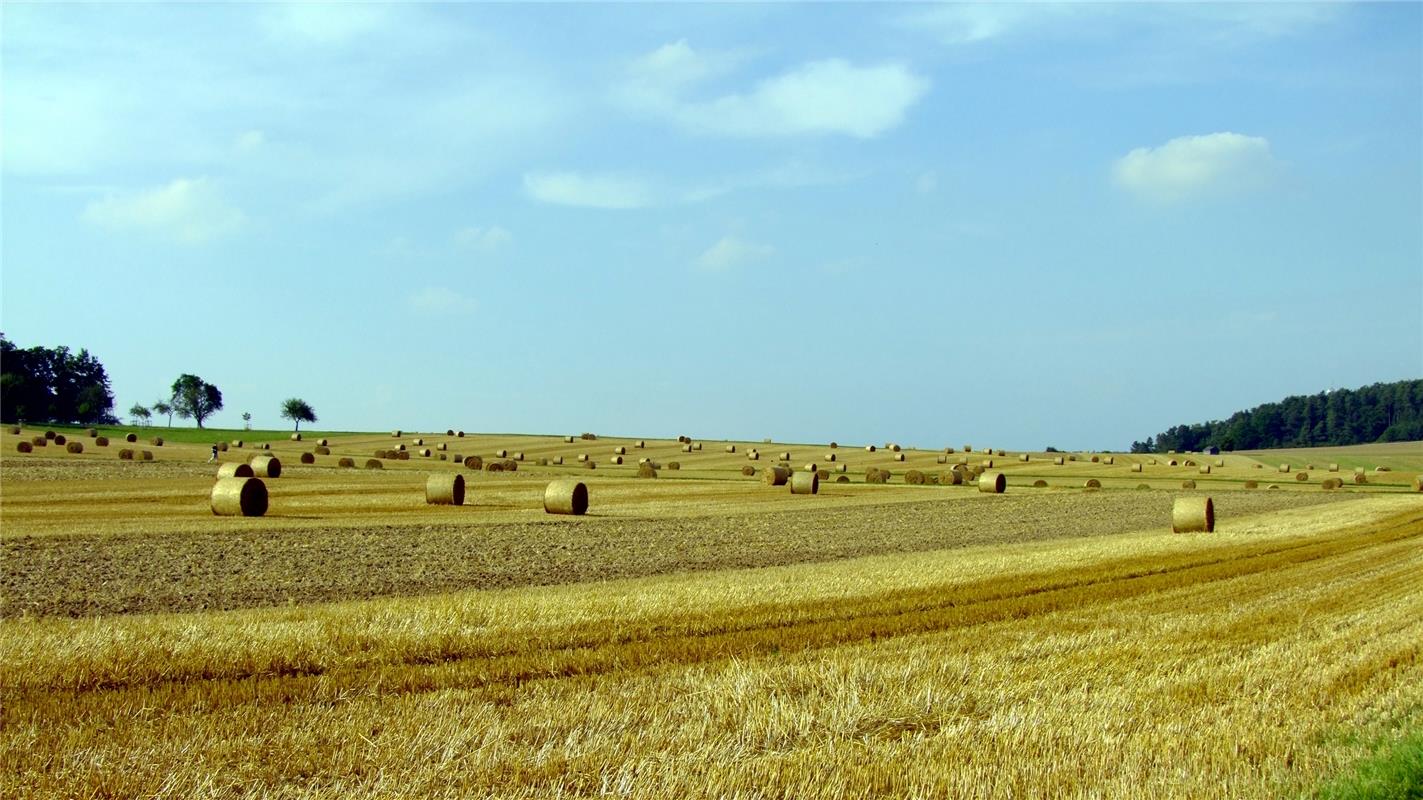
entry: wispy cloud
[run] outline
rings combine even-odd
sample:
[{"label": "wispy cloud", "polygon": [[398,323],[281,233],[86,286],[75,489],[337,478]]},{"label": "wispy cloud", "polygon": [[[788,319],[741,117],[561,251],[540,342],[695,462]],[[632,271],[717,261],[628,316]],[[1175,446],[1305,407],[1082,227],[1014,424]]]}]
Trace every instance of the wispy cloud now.
[{"label": "wispy cloud", "polygon": [[1268,139],[1229,132],[1220,132],[1205,135],[1177,137],[1158,147],[1136,148],[1115,162],[1112,170],[1114,179],[1119,186],[1132,192],[1159,201],[1173,201],[1258,188],[1269,182],[1277,170]]},{"label": "wispy cloud", "polygon": [[769,245],[747,241],[733,236],[725,236],[701,254],[696,261],[696,266],[705,271],[724,271],[737,266],[762,260],[774,254],[775,249]]},{"label": "wispy cloud", "polygon": [[487,252],[493,251],[509,245],[513,239],[512,234],[506,229],[497,225],[484,227],[480,226],[469,226],[462,228],[455,233],[454,240],[459,247]]},{"label": "wispy cloud", "polygon": [[662,47],[634,61],[622,93],[623,100],[641,111],[666,118],[696,133],[738,137],[778,137],[812,135],[846,135],[858,138],[874,138],[902,124],[908,110],[926,94],[931,83],[902,64],[893,62],[862,66],[837,58],[809,62],[763,80],[746,90],[698,99],[692,95],[698,84],[709,76],[727,73],[737,61],[732,56],[700,54],[683,41]]},{"label": "wispy cloud", "polygon": [[553,204],[604,209],[633,209],[653,205],[653,192],[647,181],[635,176],[607,173],[553,172],[526,173],[523,178],[524,191],[531,197],[540,201]]},{"label": "wispy cloud", "polygon": [[276,4],[266,9],[262,17],[263,26],[271,37],[307,44],[322,45],[341,45],[389,26],[392,14],[392,7],[371,3],[325,2],[318,0],[304,0],[300,2]]},{"label": "wispy cloud", "polygon": [[407,305],[411,310],[421,313],[454,315],[470,313],[478,307],[476,301],[452,289],[445,287],[430,286],[408,295],[406,299]]},{"label": "wispy cloud", "polygon": [[166,185],[151,189],[110,196],[90,203],[83,214],[87,222],[112,231],[125,232],[135,231],[153,234],[186,244],[198,244],[236,232],[245,224],[246,218],[242,211],[228,204],[216,186],[206,177],[193,178],[179,178]]}]

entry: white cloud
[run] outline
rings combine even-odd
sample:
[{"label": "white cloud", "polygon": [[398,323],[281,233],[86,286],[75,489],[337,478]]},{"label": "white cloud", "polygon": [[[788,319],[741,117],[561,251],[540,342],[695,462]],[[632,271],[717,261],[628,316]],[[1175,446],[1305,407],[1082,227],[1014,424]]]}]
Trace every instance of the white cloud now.
[{"label": "white cloud", "polygon": [[544,172],[524,174],[523,181],[525,192],[534,199],[554,204],[606,209],[629,209],[645,207],[653,203],[653,193],[644,180],[633,176],[606,173]]},{"label": "white cloud", "polygon": [[477,302],[448,287],[426,287],[407,296],[406,301],[409,308],[420,313],[443,314],[466,314],[474,311],[477,306]]},{"label": "white cloud", "polygon": [[316,0],[304,0],[270,7],[261,19],[272,38],[319,45],[339,45],[381,29],[389,23],[390,9],[381,4],[338,2],[320,2]]},{"label": "white cloud", "polygon": [[901,124],[908,109],[928,91],[929,81],[896,62],[861,67],[839,58],[810,62],[763,80],[748,90],[700,99],[689,96],[698,84],[710,77],[727,73],[741,58],[733,54],[697,52],[683,40],[661,47],[633,62],[629,79],[620,92],[621,100],[638,110],[665,117],[693,131],[707,134],[746,137],[834,134],[871,139]]},{"label": "white cloud", "polygon": [[467,226],[456,232],[454,236],[455,243],[461,247],[488,252],[499,249],[511,243],[513,238],[509,231],[496,225],[487,227],[475,226]]},{"label": "white cloud", "polygon": [[743,264],[761,260],[774,254],[774,248],[768,245],[751,242],[727,235],[710,247],[697,258],[696,265],[703,270],[712,271],[723,271]]},{"label": "white cloud", "polygon": [[1118,185],[1132,192],[1158,200],[1169,201],[1199,196],[1243,191],[1261,187],[1271,179],[1275,171],[1275,163],[1267,139],[1228,132],[1175,138],[1156,148],[1136,148],[1114,163],[1113,176]]},{"label": "white cloud", "polygon": [[90,203],[83,214],[87,222],[114,231],[143,231],[188,244],[197,244],[236,232],[245,224],[246,218],[243,212],[227,203],[215,185],[205,177],[191,179],[179,178],[164,186],[142,191],[110,196]]},{"label": "white cloud", "polygon": [[900,26],[923,32],[946,44],[957,45],[974,43],[998,38],[1032,23],[1054,6],[1047,4],[1004,4],[992,5],[975,3],[969,4],[935,5],[906,14],[896,20]]}]

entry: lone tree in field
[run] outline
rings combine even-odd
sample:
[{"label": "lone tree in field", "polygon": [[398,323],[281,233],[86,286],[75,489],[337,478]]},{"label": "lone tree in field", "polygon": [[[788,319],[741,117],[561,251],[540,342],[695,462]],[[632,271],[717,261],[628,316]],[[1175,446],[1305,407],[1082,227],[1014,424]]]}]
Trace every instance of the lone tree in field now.
[{"label": "lone tree in field", "polygon": [[241,415],[244,422],[244,430],[251,430],[251,416],[250,412],[245,412]]},{"label": "lone tree in field", "polygon": [[134,420],[135,424],[140,425],[147,425],[151,415],[151,410],[140,404],[136,403],[128,410],[131,416]]},{"label": "lone tree in field", "polygon": [[313,408],[304,400],[297,398],[289,398],[282,403],[281,417],[295,422],[295,430],[299,430],[300,422],[316,423],[317,417]]},{"label": "lone tree in field", "polygon": [[151,407],[152,412],[159,415],[166,415],[168,419],[168,427],[171,427],[174,410],[173,406],[168,402],[160,400],[155,402]]},{"label": "lone tree in field", "polygon": [[218,388],[204,381],[200,377],[184,373],[172,386],[172,404],[174,412],[182,419],[193,418],[199,428],[203,428],[203,421],[212,414],[223,408],[222,396]]}]

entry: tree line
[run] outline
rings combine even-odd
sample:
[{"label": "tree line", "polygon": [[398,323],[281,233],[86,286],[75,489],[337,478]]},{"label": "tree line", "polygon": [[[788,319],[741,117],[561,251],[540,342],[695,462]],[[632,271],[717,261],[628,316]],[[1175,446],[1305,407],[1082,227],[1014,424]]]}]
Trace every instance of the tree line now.
[{"label": "tree line", "polygon": [[1200,451],[1212,445],[1226,451],[1295,447],[1342,445],[1423,439],[1423,380],[1406,380],[1389,383],[1377,383],[1354,390],[1342,389],[1310,395],[1293,396],[1233,414],[1227,419],[1172,427],[1143,441],[1132,443],[1131,452]]},{"label": "tree line", "polygon": [[[20,349],[0,332],[0,418],[6,422],[35,421],[81,424],[119,424],[113,413],[114,400],[108,377],[102,364],[83,348],[76,354],[64,346],[51,349],[42,346]],[[174,414],[182,419],[193,419],[199,429],[211,415],[224,408],[221,390],[196,375],[184,373],[172,384],[168,398],[155,401],[149,407],[137,402],[127,412],[138,424],[146,424],[156,414],[166,416],[170,427]],[[287,398],[281,405],[281,417],[294,422],[296,431],[302,422],[316,423],[318,417],[311,405],[300,398]],[[251,414],[243,413],[244,422],[250,422]]]}]

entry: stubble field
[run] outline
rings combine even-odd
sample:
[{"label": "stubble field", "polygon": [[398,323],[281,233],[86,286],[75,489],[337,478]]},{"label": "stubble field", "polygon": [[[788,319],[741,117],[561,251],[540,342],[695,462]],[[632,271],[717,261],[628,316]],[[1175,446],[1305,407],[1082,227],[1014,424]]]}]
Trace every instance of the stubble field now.
[{"label": "stubble field", "polygon": [[[203,444],[164,444],[152,462],[121,462],[111,453],[17,455],[10,435],[3,437],[3,590],[0,626],[0,793],[9,796],[616,796],[659,797],[1060,796],[1265,797],[1326,793],[1417,738],[1423,718],[1423,499],[1411,487],[1414,451],[1349,454],[1393,468],[1338,491],[1322,491],[1323,462],[1303,482],[1276,470],[1273,454],[1227,456],[1210,474],[1116,455],[1115,464],[991,455],[1010,477],[1006,495],[982,495],[970,487],[903,485],[904,470],[946,471],[939,451],[874,452],[829,446],[710,443],[690,454],[678,442],[564,442],[560,437],[422,437],[471,454],[524,451],[517,473],[476,473],[433,455],[368,471],[336,469],[335,458],[388,445],[392,437],[341,437],[309,467],[296,464],[310,443],[272,442],[288,469],[271,482],[272,510],[263,519],[215,518],[206,507],[211,471]],[[738,471],[789,449],[796,466],[849,463],[850,484],[826,482],[819,496],[797,498]],[[547,517],[538,503],[544,482],[573,474],[591,486],[589,517]],[[1216,534],[1170,534],[1171,499],[1204,492],[1216,499]],[[466,507],[425,506],[423,475],[458,468],[471,480]],[[662,464],[658,479],[639,479],[602,461],[615,445]],[[887,486],[865,485],[863,468],[880,465],[896,473]],[[596,471],[575,466],[580,452],[601,460]],[[537,467],[558,454],[574,464]]]}]

